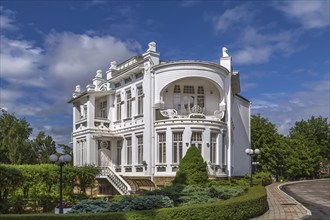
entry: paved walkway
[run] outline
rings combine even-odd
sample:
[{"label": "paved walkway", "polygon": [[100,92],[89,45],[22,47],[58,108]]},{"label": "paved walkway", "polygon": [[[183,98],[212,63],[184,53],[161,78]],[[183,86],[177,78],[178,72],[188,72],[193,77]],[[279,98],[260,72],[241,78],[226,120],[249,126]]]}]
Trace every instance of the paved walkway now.
[{"label": "paved walkway", "polygon": [[[301,204],[288,195],[283,192],[279,189],[280,183],[275,183],[266,187],[267,193],[267,198],[269,207],[269,211],[268,211],[263,215],[253,219],[254,220],[288,220],[307,219],[311,217],[311,212]],[[289,183],[283,183],[286,184],[291,184]]]}]

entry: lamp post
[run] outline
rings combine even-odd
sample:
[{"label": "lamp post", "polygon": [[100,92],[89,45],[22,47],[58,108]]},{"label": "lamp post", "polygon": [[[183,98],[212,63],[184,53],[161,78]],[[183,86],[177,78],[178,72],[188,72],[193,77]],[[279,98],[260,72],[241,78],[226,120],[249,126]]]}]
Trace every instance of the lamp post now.
[{"label": "lamp post", "polygon": [[49,158],[52,163],[59,161],[60,167],[60,197],[59,210],[59,214],[63,214],[63,204],[62,187],[62,179],[63,165],[71,161],[71,156],[67,154],[63,155],[61,155],[58,159],[57,155],[53,154],[49,156]]},{"label": "lamp post", "polygon": [[254,149],[247,148],[246,150],[245,148],[245,152],[249,157],[250,155],[250,187],[254,186],[253,185],[252,174],[253,176],[253,157],[254,157],[259,154],[260,154],[260,150],[258,149],[252,150]]}]

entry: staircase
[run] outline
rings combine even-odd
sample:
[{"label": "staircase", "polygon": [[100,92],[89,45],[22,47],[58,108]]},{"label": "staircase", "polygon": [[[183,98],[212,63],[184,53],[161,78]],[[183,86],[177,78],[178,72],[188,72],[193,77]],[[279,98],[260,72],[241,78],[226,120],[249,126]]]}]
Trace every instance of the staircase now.
[{"label": "staircase", "polygon": [[127,195],[131,194],[132,190],[131,186],[119,175],[109,167],[101,167],[101,174],[96,177],[99,178],[104,178],[108,180],[121,195]]}]

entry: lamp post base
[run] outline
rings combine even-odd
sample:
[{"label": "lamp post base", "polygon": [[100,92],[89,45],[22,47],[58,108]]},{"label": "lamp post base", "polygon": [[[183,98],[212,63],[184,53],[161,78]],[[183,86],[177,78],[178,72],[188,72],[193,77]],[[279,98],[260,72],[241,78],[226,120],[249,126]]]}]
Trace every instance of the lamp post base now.
[{"label": "lamp post base", "polygon": [[[72,208],[63,208],[63,214],[65,214],[70,211],[71,211]],[[57,214],[61,214],[59,212],[59,208],[55,208],[54,213]]]}]

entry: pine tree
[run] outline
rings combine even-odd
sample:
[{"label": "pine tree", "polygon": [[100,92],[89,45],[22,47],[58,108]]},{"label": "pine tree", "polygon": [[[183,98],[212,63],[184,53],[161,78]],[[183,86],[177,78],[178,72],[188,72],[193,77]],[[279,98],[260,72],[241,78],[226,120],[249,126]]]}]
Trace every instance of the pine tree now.
[{"label": "pine tree", "polygon": [[203,159],[199,150],[195,146],[191,146],[184,157],[181,161],[179,165],[179,170],[176,174],[176,176],[173,182],[174,183],[184,184],[189,185],[193,185],[206,183],[208,181],[207,166]]}]

